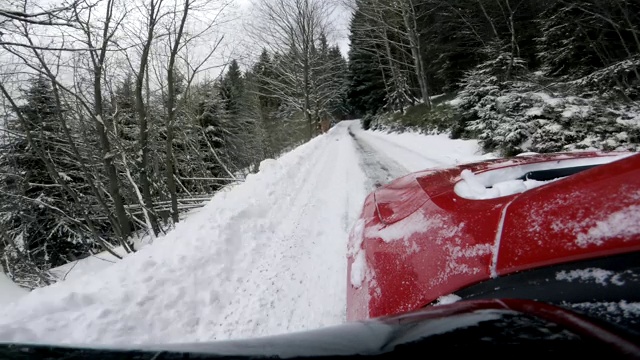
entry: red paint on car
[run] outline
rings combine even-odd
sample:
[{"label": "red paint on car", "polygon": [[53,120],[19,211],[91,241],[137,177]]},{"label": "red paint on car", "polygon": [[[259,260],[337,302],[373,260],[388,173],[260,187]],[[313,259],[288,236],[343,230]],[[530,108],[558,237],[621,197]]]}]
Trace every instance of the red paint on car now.
[{"label": "red paint on car", "polygon": [[[530,164],[549,164],[571,159],[608,157],[615,154],[588,152],[529,156],[486,161],[447,169],[429,170],[408,175],[376,190],[366,198],[361,217],[365,230],[351,233],[348,263],[347,306],[347,320],[358,320],[396,314],[421,308],[444,296],[463,288],[491,278],[537,267],[577,260],[640,250],[640,233],[622,230],[619,235],[607,233],[608,223],[625,216],[633,216],[634,206],[640,206],[640,156],[636,155],[599,166],[522,193],[485,200],[473,200],[458,196],[453,189],[465,168],[476,174]],[[359,288],[350,282],[356,251],[364,251],[367,273]]]}]

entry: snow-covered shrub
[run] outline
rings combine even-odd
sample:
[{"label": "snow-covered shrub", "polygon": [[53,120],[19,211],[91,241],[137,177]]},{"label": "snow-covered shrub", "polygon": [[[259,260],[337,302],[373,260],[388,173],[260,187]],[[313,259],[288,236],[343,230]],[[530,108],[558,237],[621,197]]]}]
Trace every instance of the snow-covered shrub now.
[{"label": "snow-covered shrub", "polygon": [[[457,124],[453,126],[452,133],[455,137],[476,137],[482,140],[487,150],[492,150],[507,138],[516,143],[518,138],[524,135],[523,131],[510,132],[500,128],[506,123],[513,123],[516,119],[509,118],[506,112],[501,111],[500,107],[508,106],[509,99],[499,99],[504,95],[504,91],[513,81],[523,77],[527,74],[526,63],[522,58],[514,57],[509,53],[501,50],[500,44],[494,43],[486,48],[485,52],[489,60],[485,61],[469,72],[461,82],[461,90],[456,101],[456,105],[459,111]],[[496,130],[502,134],[500,139],[494,138]]]},{"label": "snow-covered shrub", "polygon": [[616,98],[621,97],[627,100],[640,100],[640,54],[634,57],[615,63],[579,79],[570,82],[570,85],[575,86],[579,92],[586,96],[600,95],[610,98]]},{"label": "snow-covered shrub", "polygon": [[[487,82],[474,80],[459,94],[458,108],[462,117],[466,118],[465,129],[468,134],[479,139],[485,150],[490,151],[499,150],[505,155],[511,155],[523,151],[549,152],[578,149],[635,150],[640,128],[640,107],[636,105],[612,105],[605,101],[566,95],[556,95],[541,91],[525,83],[511,83],[509,87],[500,88]],[[477,88],[469,85],[480,84]],[[482,98],[477,94],[486,94]]]},{"label": "snow-covered shrub", "polygon": [[459,113],[458,122],[453,131],[454,135],[479,138],[485,150],[490,151],[499,149],[506,153],[518,152],[518,146],[530,135],[528,125],[522,122],[518,114],[528,107],[526,98],[519,96],[517,91],[508,91],[514,88],[518,88],[525,92],[531,86],[527,83],[510,81],[505,81],[508,73],[510,79],[516,79],[522,77],[526,72],[524,60],[517,58],[511,59],[510,54],[502,53],[495,58],[480,65],[468,73],[462,82],[462,89],[455,103]]},{"label": "snow-covered shrub", "polygon": [[400,133],[407,131],[416,131],[421,133],[432,134],[448,132],[450,131],[454,123],[455,112],[453,107],[447,104],[441,103],[430,108],[425,104],[420,104],[408,107],[404,113],[383,113],[373,116],[365,116],[362,121],[364,128],[365,124],[375,130]]}]

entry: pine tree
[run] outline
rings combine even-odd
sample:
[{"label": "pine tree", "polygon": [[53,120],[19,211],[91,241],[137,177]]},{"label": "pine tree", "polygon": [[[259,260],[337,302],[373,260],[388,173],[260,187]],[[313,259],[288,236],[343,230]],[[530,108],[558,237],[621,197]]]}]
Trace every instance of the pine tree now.
[{"label": "pine tree", "polygon": [[335,46],[329,50],[328,61],[334,69],[333,71],[335,75],[332,80],[332,91],[334,91],[334,95],[328,103],[328,110],[334,118],[343,119],[351,115],[353,111],[348,102],[349,79],[348,78],[348,64],[346,60],[343,56],[338,46]]},{"label": "pine tree", "polygon": [[541,26],[543,35],[538,40],[539,57],[548,76],[568,76],[572,78],[584,76],[604,67],[632,57],[640,51],[640,44],[638,37],[637,23],[640,19],[640,3],[632,1],[609,0],[611,1],[589,0],[578,2],[557,1],[552,1],[547,9],[541,16],[539,21]]},{"label": "pine tree", "polygon": [[282,120],[277,116],[277,112],[282,104],[281,99],[277,97],[270,85],[270,83],[276,76],[273,66],[273,60],[267,50],[263,49],[260,56],[257,61],[253,66],[251,72],[251,86],[257,98],[257,112],[261,126],[264,130],[264,138],[265,156],[272,158],[279,154],[284,147],[280,138],[283,132],[282,128],[283,124]]},{"label": "pine tree", "polygon": [[[26,103],[19,109],[26,123],[15,120],[10,126],[13,136],[6,138],[0,159],[0,166],[3,170],[0,195],[1,226],[5,240],[5,255],[11,257],[20,257],[23,264],[31,264],[31,274],[20,274],[27,277],[34,276],[35,269],[43,271],[83,256],[89,252],[90,246],[87,242],[89,236],[84,230],[81,220],[81,212],[86,210],[73,205],[72,201],[62,187],[52,179],[43,160],[36,148],[48,157],[60,178],[90,203],[88,196],[87,181],[71,151],[60,124],[59,117],[66,116],[63,109],[58,108],[49,82],[44,77],[37,77],[25,94]],[[31,134],[33,147],[26,139],[27,130]],[[47,282],[47,278],[38,278],[38,283]]]},{"label": "pine tree", "polygon": [[242,107],[241,100],[244,94],[244,83],[241,70],[236,60],[235,59],[230,62],[229,68],[222,80],[220,93],[225,104],[226,111],[236,116],[240,114]]},{"label": "pine tree", "polygon": [[597,47],[592,46],[591,39],[598,38],[598,27],[606,25],[594,18],[586,19],[583,12],[574,5],[566,2],[557,1],[541,15],[540,23],[543,35],[538,40],[539,58],[546,75],[552,77],[566,76],[579,77],[587,75],[605,64],[598,54]]},{"label": "pine tree", "polygon": [[236,170],[243,170],[250,166],[256,159],[256,148],[258,123],[255,112],[250,105],[250,97],[246,90],[246,80],[236,60],[232,60],[229,67],[222,80],[220,86],[220,95],[223,102],[227,119],[225,123],[227,127],[225,130],[227,135],[225,140],[226,158],[227,163]]},{"label": "pine tree", "polygon": [[379,46],[370,40],[370,34],[367,17],[361,10],[362,2],[357,0],[356,4],[357,8],[352,17],[350,24],[350,31],[349,36],[350,42],[350,46],[348,66],[348,85],[347,96],[348,102],[359,117],[367,113],[375,113],[382,109],[385,103],[386,89],[384,76],[385,72],[381,65],[380,59],[372,49]]}]

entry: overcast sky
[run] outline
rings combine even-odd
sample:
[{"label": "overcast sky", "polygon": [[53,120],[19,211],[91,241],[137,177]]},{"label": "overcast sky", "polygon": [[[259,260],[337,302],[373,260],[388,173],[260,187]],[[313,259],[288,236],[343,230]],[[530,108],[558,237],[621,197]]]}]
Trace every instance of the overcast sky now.
[{"label": "overcast sky", "polygon": [[[252,41],[247,30],[255,21],[255,16],[252,16],[253,4],[260,0],[230,0],[234,1],[224,11],[224,23],[193,43],[188,50],[190,54],[190,60],[197,64],[198,58],[204,56],[223,35],[225,39],[205,67],[208,69],[195,79],[214,78],[226,70],[224,64],[233,59],[238,60],[241,65],[246,66],[253,63],[262,50],[262,46]],[[346,6],[337,6],[333,14],[333,33],[329,34],[329,39],[332,44],[338,44],[344,56],[347,57],[349,48],[348,33],[348,27],[351,13]],[[16,68],[24,68],[24,63],[0,51],[0,72],[13,72]],[[71,69],[62,67],[60,77],[62,81],[68,83],[72,82]],[[46,46],[50,36],[55,38],[56,34],[51,34],[52,28],[46,28],[44,33],[38,35],[35,39],[42,39]],[[139,12],[131,11],[128,15],[128,27],[135,29],[139,28],[133,22]],[[199,21],[206,24],[216,14],[212,12],[198,15]],[[48,2],[57,4],[63,0],[31,0],[40,6]],[[16,90],[25,83],[18,77],[10,78],[16,81]],[[323,1],[334,1],[338,4],[349,0],[319,0]],[[128,4],[133,4],[143,0],[124,1]],[[129,54],[135,56],[137,49],[132,49]],[[197,24],[196,27],[186,31],[197,32]],[[17,42],[24,42],[24,39],[18,39]],[[65,57],[69,57],[73,54],[65,54]],[[125,40],[127,36],[125,32],[123,35]],[[123,77],[125,72],[120,73]],[[120,66],[125,63],[121,61]]]},{"label": "overcast sky", "polygon": [[[332,42],[338,44],[346,59],[349,49],[348,28],[351,15],[351,11],[346,6],[338,5],[333,14],[333,23],[335,32],[333,35],[334,38]],[[232,26],[238,26],[238,28],[245,29],[252,21],[251,13],[253,8],[252,4],[259,0],[235,0],[236,2],[232,12],[237,14],[239,20],[237,24],[233,24]],[[340,4],[342,0],[324,0],[327,1],[336,1],[337,4]],[[247,36],[240,36],[246,38],[246,37]]]}]

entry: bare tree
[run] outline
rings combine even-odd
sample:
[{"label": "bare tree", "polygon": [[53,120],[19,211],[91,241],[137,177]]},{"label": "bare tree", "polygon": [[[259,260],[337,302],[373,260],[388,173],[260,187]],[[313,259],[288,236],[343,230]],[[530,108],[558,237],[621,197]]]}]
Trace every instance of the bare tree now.
[{"label": "bare tree", "polygon": [[258,19],[255,25],[251,30],[257,42],[268,49],[274,54],[273,70],[276,76],[263,79],[268,85],[274,96],[281,98],[287,107],[292,111],[297,111],[302,113],[308,127],[308,138],[314,137],[315,126],[314,115],[317,111],[314,107],[314,98],[317,90],[313,85],[319,83],[317,78],[321,72],[314,70],[314,64],[318,64],[320,38],[331,32],[330,21],[334,6],[329,2],[318,0],[278,0],[274,1],[262,0],[257,5]]},{"label": "bare tree", "polygon": [[0,38],[16,24],[14,23],[25,23],[33,25],[54,26],[73,26],[73,23],[69,20],[68,12],[78,5],[76,1],[62,5],[54,5],[47,8],[35,6],[28,8],[27,2],[23,2],[7,3],[0,8]]},{"label": "bare tree", "polygon": [[[169,48],[168,61],[165,69],[166,73],[166,99],[165,103],[166,113],[165,156],[166,182],[170,197],[171,205],[171,216],[174,223],[179,222],[179,214],[173,146],[175,121],[178,113],[186,102],[189,88],[198,74],[206,68],[205,66],[214,54],[224,37],[219,37],[200,60],[193,62],[185,61],[187,77],[182,97],[178,98],[177,88],[178,84],[178,63],[181,59],[181,55],[188,45],[208,33],[223,21],[222,16],[224,10],[230,2],[226,0],[182,0],[180,8],[176,5],[172,12],[173,18],[167,31],[167,44]],[[191,16],[206,8],[210,13],[210,20],[204,23],[199,30],[194,33],[187,33],[186,27]]]},{"label": "bare tree", "polygon": [[[114,209],[117,220],[115,224],[117,234],[124,240],[131,234],[131,228],[120,190],[120,184],[118,178],[118,173],[114,161],[115,157],[108,135],[107,117],[105,110],[102,81],[105,74],[105,66],[107,53],[112,44],[112,40],[125,18],[125,13],[117,14],[116,9],[116,0],[106,0],[104,16],[98,28],[92,23],[92,19],[95,15],[92,7],[88,7],[84,15],[78,7],[74,8],[74,14],[76,21],[84,37],[82,41],[86,44],[90,61],[89,65],[92,75],[93,104],[90,116],[94,120],[100,141],[104,169],[107,176],[109,194],[114,204]],[[87,5],[86,0],[82,0]]]},{"label": "bare tree", "polygon": [[85,51],[76,46],[32,43],[24,42],[21,33],[25,25],[40,29],[44,32],[51,30],[58,32],[62,29],[71,29],[75,28],[75,23],[73,17],[72,10],[81,6],[78,0],[74,0],[68,3],[62,1],[51,3],[47,6],[38,5],[37,2],[29,2],[25,0],[20,0],[2,5],[0,9],[0,45],[25,48],[34,48],[40,50],[58,50],[70,52],[79,51]]},{"label": "bare tree", "polygon": [[150,52],[156,35],[157,27],[163,16],[169,14],[163,11],[163,0],[149,0],[143,7],[145,11],[146,29],[145,36],[141,43],[141,54],[137,71],[135,74],[136,78],[135,85],[135,102],[138,119],[139,129],[139,136],[138,145],[140,152],[140,183],[142,190],[142,196],[144,200],[145,214],[148,218],[153,234],[157,235],[159,231],[156,215],[153,206],[149,173],[149,135],[147,106],[143,93],[145,75],[148,80],[148,65]]}]

